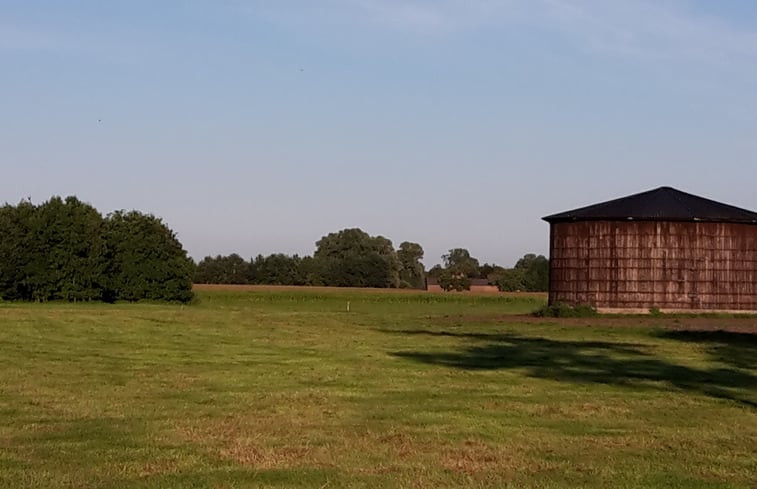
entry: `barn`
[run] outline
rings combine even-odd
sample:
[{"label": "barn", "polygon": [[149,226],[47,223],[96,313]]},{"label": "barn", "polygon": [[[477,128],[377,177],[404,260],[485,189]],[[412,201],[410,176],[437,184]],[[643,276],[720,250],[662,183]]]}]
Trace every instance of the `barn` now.
[{"label": "barn", "polygon": [[661,310],[736,311],[757,311],[757,213],[697,196],[668,187],[661,188],[545,217],[550,226],[550,271],[549,302],[593,306],[601,310],[647,310],[657,307]]}]

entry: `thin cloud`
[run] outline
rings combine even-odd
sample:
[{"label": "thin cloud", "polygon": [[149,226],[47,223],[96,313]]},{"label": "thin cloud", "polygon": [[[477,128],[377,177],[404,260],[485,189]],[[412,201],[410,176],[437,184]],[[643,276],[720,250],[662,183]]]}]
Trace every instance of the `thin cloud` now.
[{"label": "thin cloud", "polygon": [[662,2],[619,0],[608,2],[596,0],[541,0],[553,27],[581,44],[584,48],[603,53],[625,56],[638,56],[661,59],[683,58],[718,61],[735,56],[757,57],[757,32],[745,30],[730,25],[723,19],[689,12],[681,2]]},{"label": "thin cloud", "polygon": [[510,26],[528,27],[533,26],[563,37],[579,49],[614,56],[640,57],[654,59],[687,59],[716,61],[733,57],[757,57],[757,31],[734,26],[725,19],[693,12],[683,0],[536,0],[323,0],[316,6],[299,0],[268,2],[257,0],[235,0],[253,15],[262,15],[277,22],[304,25],[324,23],[330,26],[354,27],[359,25],[402,30],[412,33],[441,35],[469,31],[485,27],[506,29]]},{"label": "thin cloud", "polygon": [[506,4],[517,4],[520,0],[512,2],[488,0],[321,0],[316,4],[299,0],[269,2],[261,0],[231,0],[232,4],[251,15],[282,24],[289,24],[298,26],[320,24],[329,27],[337,26],[350,27],[370,26],[381,28],[398,29],[417,34],[441,34],[477,26],[487,19],[486,13],[494,8],[498,10]]},{"label": "thin cloud", "polygon": [[361,10],[366,19],[381,23],[407,28],[429,30],[446,29],[450,27],[450,20],[443,11],[436,7],[419,3],[396,1],[366,0],[357,0],[354,5]]}]

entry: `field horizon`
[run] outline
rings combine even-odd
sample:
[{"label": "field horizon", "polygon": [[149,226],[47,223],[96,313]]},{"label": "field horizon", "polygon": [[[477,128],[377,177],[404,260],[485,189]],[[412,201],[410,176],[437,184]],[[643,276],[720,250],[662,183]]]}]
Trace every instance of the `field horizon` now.
[{"label": "field horizon", "polygon": [[262,292],[269,291],[273,292],[298,291],[330,292],[335,293],[344,292],[373,293],[426,294],[449,295],[474,295],[520,297],[536,298],[546,300],[547,292],[494,292],[485,290],[465,291],[441,291],[407,288],[382,288],[360,287],[315,286],[307,285],[269,285],[247,284],[202,284],[196,283],[192,285],[194,291],[255,291]]}]

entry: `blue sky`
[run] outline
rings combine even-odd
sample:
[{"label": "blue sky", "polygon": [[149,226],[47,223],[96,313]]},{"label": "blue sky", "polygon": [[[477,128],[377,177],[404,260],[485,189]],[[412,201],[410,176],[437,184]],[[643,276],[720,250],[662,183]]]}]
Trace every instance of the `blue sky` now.
[{"label": "blue sky", "polygon": [[357,0],[0,1],[0,162],[0,201],[15,203],[28,196],[38,203],[54,195],[76,195],[104,212],[134,208],[161,216],[176,231],[192,257],[237,252],[246,257],[275,252],[310,254],[321,235],[347,227],[360,227],[370,233],[423,244],[428,267],[451,247],[466,247],[482,261],[510,265],[526,252],[548,252],[548,227],[541,216],[665,185],[756,210],[755,165],[757,154],[757,1],[661,0]]}]

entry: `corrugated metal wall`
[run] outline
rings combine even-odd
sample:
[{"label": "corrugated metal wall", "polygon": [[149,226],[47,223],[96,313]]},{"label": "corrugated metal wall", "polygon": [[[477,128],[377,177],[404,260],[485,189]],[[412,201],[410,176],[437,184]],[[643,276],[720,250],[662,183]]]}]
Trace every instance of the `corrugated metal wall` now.
[{"label": "corrugated metal wall", "polygon": [[720,223],[615,221],[585,221],[552,223],[551,236],[550,303],[561,302],[572,304],[587,304],[602,308],[639,308],[733,310],[757,310],[757,225]]}]

